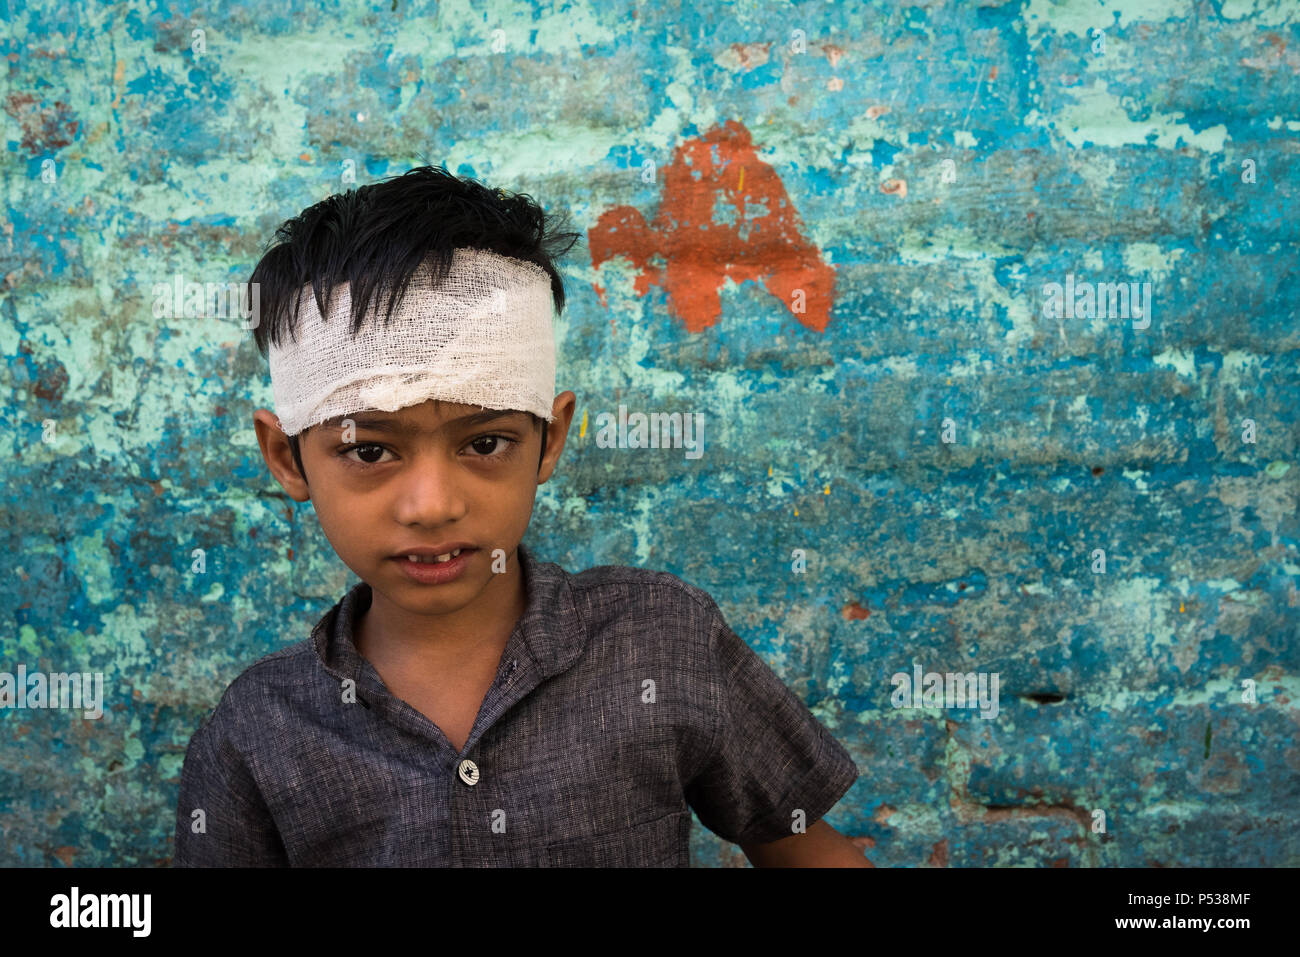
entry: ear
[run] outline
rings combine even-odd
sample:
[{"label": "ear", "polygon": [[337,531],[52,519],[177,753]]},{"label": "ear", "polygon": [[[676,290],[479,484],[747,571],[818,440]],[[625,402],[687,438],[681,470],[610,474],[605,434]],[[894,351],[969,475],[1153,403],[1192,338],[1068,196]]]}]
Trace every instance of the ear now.
[{"label": "ear", "polygon": [[[302,502],[310,500],[310,494],[307,484],[297,470],[287,436],[281,428],[277,417],[270,410],[260,409],[254,412],[254,427],[264,459],[270,471],[289,496],[295,501]],[[300,440],[300,453],[304,444],[304,434]]]},{"label": "ear", "polygon": [[576,395],[571,391],[566,391],[555,397],[552,409],[553,421],[549,423],[542,419],[542,427],[546,432],[547,440],[546,453],[542,460],[538,475],[538,485],[548,481],[563,450],[568,432],[576,407]]}]

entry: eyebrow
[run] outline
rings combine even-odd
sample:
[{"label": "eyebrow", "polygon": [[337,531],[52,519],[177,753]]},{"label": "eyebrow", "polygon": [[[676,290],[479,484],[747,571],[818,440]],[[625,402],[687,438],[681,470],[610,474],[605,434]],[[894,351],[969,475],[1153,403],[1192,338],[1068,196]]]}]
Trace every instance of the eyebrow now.
[{"label": "eyebrow", "polygon": [[519,411],[493,410],[487,410],[449,420],[439,429],[430,430],[422,426],[407,425],[397,420],[364,415],[342,416],[327,421],[322,425],[327,428],[339,428],[345,418],[351,418],[356,428],[388,434],[399,434],[407,436],[419,435],[439,431],[443,428],[454,426],[466,428],[507,417],[521,416],[527,414]]}]

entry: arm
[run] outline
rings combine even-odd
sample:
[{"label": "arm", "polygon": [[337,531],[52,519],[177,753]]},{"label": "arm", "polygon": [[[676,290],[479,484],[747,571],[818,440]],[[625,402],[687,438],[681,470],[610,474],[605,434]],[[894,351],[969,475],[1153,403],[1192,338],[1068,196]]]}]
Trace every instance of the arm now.
[{"label": "arm", "polygon": [[797,834],[767,843],[738,845],[754,867],[873,867],[860,849],[849,839],[838,832],[822,819],[817,821],[804,834]]},{"label": "arm", "polygon": [[286,867],[289,861],[271,815],[247,767],[228,743],[215,741],[215,728],[205,724],[193,737],[184,762],[176,818],[174,867]]},{"label": "arm", "polygon": [[[768,666],[732,630],[710,600],[713,624],[708,641],[712,707],[717,719],[710,751],[684,792],[704,827],[738,846],[754,866],[870,866],[861,849],[822,820],[858,778],[858,770],[848,752]],[[810,823],[805,834],[793,833],[792,819],[797,811]]]}]

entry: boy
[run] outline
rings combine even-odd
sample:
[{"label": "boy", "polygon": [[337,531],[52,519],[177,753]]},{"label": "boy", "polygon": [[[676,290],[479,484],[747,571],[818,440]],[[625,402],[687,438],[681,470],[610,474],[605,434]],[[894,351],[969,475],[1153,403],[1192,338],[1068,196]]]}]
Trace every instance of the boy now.
[{"label": "boy", "polygon": [[178,866],[688,866],[691,807],[710,830],[738,844],[755,865],[870,866],[855,845],[820,820],[858,777],[847,752],[729,627],[709,594],[668,573],[605,565],[572,575],[522,546],[537,489],[555,470],[575,408],[575,393],[556,394],[552,312],[564,309],[563,284],[552,262],[578,239],[577,233],[552,234],[545,214],[527,196],[507,196],[437,168],[424,168],[326,200],[279,227],[275,244],[253,270],[263,312],[253,334],[269,360],[276,413],[258,409],[253,422],[268,468],[293,500],[312,502],[327,540],[360,580],[320,621],[310,638],[263,657],[238,677],[191,739],[182,773],[174,860]]}]

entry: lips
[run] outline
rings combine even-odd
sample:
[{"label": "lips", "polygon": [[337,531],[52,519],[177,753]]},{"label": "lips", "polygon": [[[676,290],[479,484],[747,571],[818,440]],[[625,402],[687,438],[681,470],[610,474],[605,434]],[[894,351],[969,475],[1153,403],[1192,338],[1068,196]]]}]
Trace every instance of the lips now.
[{"label": "lips", "polygon": [[[405,553],[392,556],[393,560],[406,579],[421,586],[442,586],[463,579],[477,548],[459,543],[437,546],[445,550],[439,553],[436,548],[419,546],[413,547]],[[454,558],[444,558],[450,553],[457,553]]]}]

